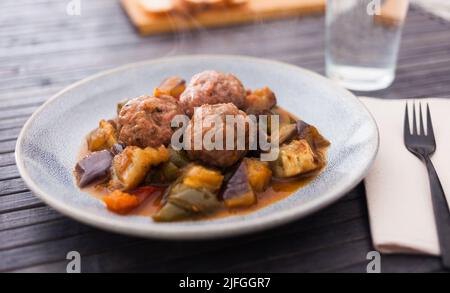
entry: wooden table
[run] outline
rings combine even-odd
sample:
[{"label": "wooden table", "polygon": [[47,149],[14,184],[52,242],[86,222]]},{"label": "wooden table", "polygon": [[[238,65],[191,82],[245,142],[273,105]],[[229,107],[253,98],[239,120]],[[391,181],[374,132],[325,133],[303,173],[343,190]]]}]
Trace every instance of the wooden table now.
[{"label": "wooden table", "polygon": [[[131,271],[174,272],[233,272],[365,272],[367,263],[366,254],[372,250],[363,185],[361,184],[336,204],[308,218],[259,234],[216,241],[188,242],[173,242],[138,239],[103,232],[76,222],[59,214],[44,204],[29,191],[19,176],[14,160],[14,146],[21,127],[33,111],[49,97],[67,85],[97,72],[130,62],[170,55],[208,53],[242,54],[282,60],[322,73],[324,69],[323,53],[324,17],[310,17],[211,30],[199,30],[178,35],[163,35],[146,38],[139,37],[133,30],[117,1],[105,0],[82,0],[82,16],[68,16],[65,11],[68,0],[2,0],[0,6],[0,255],[0,271],[66,272],[66,254],[74,249],[82,254],[82,272]],[[390,89],[371,94],[383,98],[446,96],[450,94],[450,24],[413,7],[409,15],[405,30],[396,82]],[[438,258],[419,256],[382,256],[382,272],[429,272],[443,270]]]}]

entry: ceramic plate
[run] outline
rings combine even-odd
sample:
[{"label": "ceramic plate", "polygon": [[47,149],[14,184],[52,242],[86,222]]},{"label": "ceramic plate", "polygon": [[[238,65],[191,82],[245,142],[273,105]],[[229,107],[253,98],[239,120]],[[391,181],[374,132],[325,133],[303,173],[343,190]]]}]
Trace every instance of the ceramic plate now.
[{"label": "ceramic plate", "polygon": [[[32,191],[46,203],[61,213],[87,224],[119,233],[145,237],[173,239],[194,239],[215,238],[252,232],[276,226],[308,215],[334,202],[354,187],[363,179],[375,157],[378,147],[378,131],[375,122],[363,104],[351,93],[319,75],[292,65],[261,59],[232,56],[212,56],[198,55],[177,57],[155,60],[129,65],[90,77],[67,88],[53,97],[34,113],[22,130],[16,146],[16,160],[21,176]],[[119,216],[108,211],[101,201],[78,189],[72,174],[82,142],[88,132],[96,127],[100,119],[114,117],[116,102],[128,97],[134,97],[151,92],[165,76],[176,75],[189,79],[192,75],[207,69],[233,73],[241,79],[246,87],[253,88],[268,86],[277,94],[278,103],[305,121],[316,126],[332,144],[328,153],[329,162],[324,172],[308,185],[291,196],[274,204],[250,214],[211,220],[164,223],[154,223],[151,218],[140,216]]]}]

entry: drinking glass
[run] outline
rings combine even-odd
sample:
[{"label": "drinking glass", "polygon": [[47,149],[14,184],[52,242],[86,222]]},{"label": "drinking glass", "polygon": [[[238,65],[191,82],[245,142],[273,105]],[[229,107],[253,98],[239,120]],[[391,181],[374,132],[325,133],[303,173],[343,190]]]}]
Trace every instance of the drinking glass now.
[{"label": "drinking glass", "polygon": [[348,89],[360,91],[371,91],[383,89],[389,87],[394,80],[401,35],[409,4],[409,0],[327,0],[325,53],[326,63],[326,73],[329,78],[336,81]]}]

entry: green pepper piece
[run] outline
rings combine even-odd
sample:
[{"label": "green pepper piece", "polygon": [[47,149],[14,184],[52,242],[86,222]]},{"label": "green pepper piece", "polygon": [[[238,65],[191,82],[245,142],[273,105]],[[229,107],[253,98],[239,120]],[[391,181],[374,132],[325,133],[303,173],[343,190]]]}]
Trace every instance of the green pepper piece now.
[{"label": "green pepper piece", "polygon": [[216,210],[221,206],[221,202],[218,200],[216,195],[208,190],[204,189],[199,190],[188,187],[182,184],[179,184],[174,188],[169,196],[168,201],[178,206],[190,211],[198,213],[205,213],[210,212]]},{"label": "green pepper piece", "polygon": [[190,162],[186,155],[184,151],[180,150],[179,151],[172,148],[172,146],[170,146],[168,147],[170,159],[169,160],[175,165],[179,168],[182,168],[189,164]]},{"label": "green pepper piece", "polygon": [[154,216],[153,214],[153,219],[158,222],[166,222],[182,220],[193,216],[193,213],[178,206],[169,202],[168,201]]}]

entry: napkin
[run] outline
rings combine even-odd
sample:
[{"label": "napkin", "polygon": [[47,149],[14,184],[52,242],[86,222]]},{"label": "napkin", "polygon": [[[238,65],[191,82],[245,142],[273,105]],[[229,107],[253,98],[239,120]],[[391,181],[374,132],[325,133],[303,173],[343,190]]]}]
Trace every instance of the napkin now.
[{"label": "napkin", "polygon": [[[370,224],[373,243],[375,248],[381,253],[412,253],[436,255],[440,254],[438,239],[434,217],[427,171],[425,165],[405,148],[403,140],[403,125],[406,100],[385,100],[365,97],[360,99],[373,115],[378,125],[380,134],[380,149],[373,165],[365,181]],[[437,145],[437,149],[432,159],[442,184],[448,203],[450,203],[450,99],[419,99],[415,102],[422,102],[422,109],[428,103],[430,107]],[[410,109],[412,112],[412,101],[409,100]]]}]

